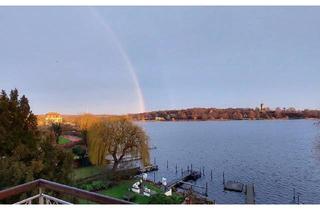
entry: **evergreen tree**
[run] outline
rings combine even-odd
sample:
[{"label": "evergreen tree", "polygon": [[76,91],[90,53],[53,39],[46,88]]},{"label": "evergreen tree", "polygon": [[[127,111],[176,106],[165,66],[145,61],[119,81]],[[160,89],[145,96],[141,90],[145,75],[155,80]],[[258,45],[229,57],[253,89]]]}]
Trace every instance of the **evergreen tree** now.
[{"label": "evergreen tree", "polygon": [[38,131],[36,117],[32,112],[29,105],[28,99],[24,96],[19,99],[18,91],[15,89],[10,92],[9,97],[3,89],[0,95],[0,173],[0,190],[12,186],[24,183],[35,179],[42,178],[62,183],[69,184],[71,181],[70,175],[72,171],[72,154],[66,152],[62,149],[54,146],[51,143],[50,135],[44,135]]}]

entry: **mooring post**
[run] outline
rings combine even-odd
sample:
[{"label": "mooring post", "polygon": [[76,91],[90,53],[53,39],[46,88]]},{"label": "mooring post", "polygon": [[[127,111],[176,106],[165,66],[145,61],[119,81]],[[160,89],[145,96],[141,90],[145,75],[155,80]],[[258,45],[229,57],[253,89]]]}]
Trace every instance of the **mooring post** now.
[{"label": "mooring post", "polygon": [[204,177],[205,175],[205,167],[203,165],[203,168],[202,173]]},{"label": "mooring post", "polygon": [[225,180],[224,171],[223,172],[223,184],[225,184]]},{"label": "mooring post", "polygon": [[206,181],[205,194],[207,198],[208,195],[208,183]]},{"label": "mooring post", "polygon": [[296,203],[295,192],[295,188],[293,188],[293,199],[294,203]]},{"label": "mooring post", "polygon": [[156,172],[154,171],[153,175],[154,175],[154,177],[153,177],[154,179],[153,179],[155,184],[155,175]]},{"label": "mooring post", "polygon": [[212,182],[213,177],[213,173],[211,168],[211,174],[210,172],[211,180]]},{"label": "mooring post", "polygon": [[167,161],[167,170],[168,168],[168,159]]},{"label": "mooring post", "polygon": [[176,175],[177,173],[177,163],[175,167],[176,171]]}]

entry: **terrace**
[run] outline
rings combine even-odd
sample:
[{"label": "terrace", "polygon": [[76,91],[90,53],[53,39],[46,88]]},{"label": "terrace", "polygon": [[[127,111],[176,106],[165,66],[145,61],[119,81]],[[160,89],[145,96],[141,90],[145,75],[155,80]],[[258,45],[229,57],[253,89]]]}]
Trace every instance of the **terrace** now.
[{"label": "terrace", "polygon": [[37,180],[33,181],[20,185],[13,187],[0,191],[0,201],[25,193],[33,193],[32,196],[14,203],[12,204],[73,204],[73,203],[53,196],[48,194],[53,193],[59,193],[65,196],[69,196],[71,198],[77,198],[81,200],[85,200],[89,201],[93,203],[102,204],[133,204],[129,202],[108,196],[107,196],[83,190],[73,187],[46,180],[42,179]]}]

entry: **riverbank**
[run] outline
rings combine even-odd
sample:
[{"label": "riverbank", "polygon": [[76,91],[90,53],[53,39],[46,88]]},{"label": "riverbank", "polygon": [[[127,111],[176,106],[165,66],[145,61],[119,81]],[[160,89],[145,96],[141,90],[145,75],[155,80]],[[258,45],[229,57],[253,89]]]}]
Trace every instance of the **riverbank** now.
[{"label": "riverbank", "polygon": [[320,118],[308,118],[296,119],[290,118],[292,119],[286,118],[282,118],[278,119],[274,118],[272,119],[242,119],[238,120],[230,119],[219,119],[201,120],[132,120],[135,122],[208,122],[212,121],[213,122],[218,122],[235,121],[291,121],[302,120],[319,121],[320,123]]}]

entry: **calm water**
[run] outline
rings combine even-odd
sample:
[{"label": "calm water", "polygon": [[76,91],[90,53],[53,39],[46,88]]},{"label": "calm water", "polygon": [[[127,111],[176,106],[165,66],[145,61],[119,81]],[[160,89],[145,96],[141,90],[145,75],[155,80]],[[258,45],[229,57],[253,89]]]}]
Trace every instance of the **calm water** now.
[{"label": "calm water", "polygon": [[[251,182],[255,184],[256,198],[256,203],[291,203],[293,195],[293,187],[300,196],[300,201],[304,203],[320,203],[320,146],[319,134],[320,128],[314,125],[315,121],[309,120],[285,120],[281,121],[217,121],[195,122],[153,122],[139,123],[147,132],[151,139],[150,145],[158,148],[151,151],[152,160],[156,159],[160,169],[156,174],[157,182],[164,176],[170,181],[181,174],[181,168],[186,169],[188,165],[192,164],[194,168],[205,167],[205,175],[195,183],[203,186],[208,181],[209,191],[209,197],[219,203],[244,203],[245,198],[242,193],[228,192],[223,192],[222,175],[224,171],[226,180],[235,180],[244,183]],[[213,169],[213,180],[210,179],[210,169]],[[149,178],[153,180],[153,174],[149,174]],[[178,172],[176,175],[176,163],[178,167]],[[167,159],[169,164],[167,170]]]}]

